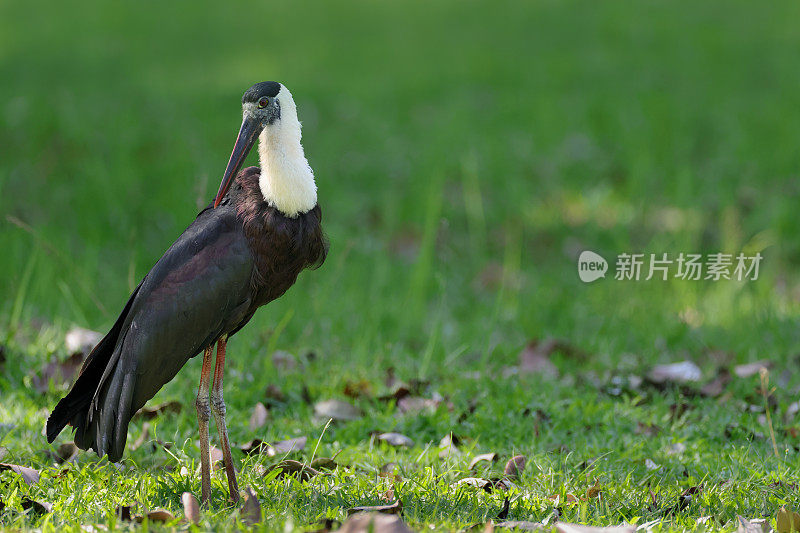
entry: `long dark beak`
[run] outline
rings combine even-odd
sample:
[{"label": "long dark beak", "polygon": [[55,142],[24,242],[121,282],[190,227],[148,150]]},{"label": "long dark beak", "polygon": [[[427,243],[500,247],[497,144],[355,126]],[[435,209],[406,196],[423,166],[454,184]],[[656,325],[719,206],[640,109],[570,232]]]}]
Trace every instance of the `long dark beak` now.
[{"label": "long dark beak", "polygon": [[214,202],[214,208],[218,206],[229,189],[232,183],[263,127],[259,119],[247,116],[243,120],[240,130]]}]

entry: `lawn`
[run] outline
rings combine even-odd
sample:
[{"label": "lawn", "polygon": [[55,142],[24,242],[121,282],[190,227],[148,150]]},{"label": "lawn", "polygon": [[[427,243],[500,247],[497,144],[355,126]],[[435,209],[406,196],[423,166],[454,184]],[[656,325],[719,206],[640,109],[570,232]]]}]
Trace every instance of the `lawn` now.
[{"label": "lawn", "polygon": [[[304,127],[304,147],[315,173],[331,252],[323,268],[305,273],[285,296],[265,308],[229,344],[227,388],[228,422],[242,488],[251,487],[261,507],[260,527],[268,531],[316,530],[331,518],[335,529],[353,507],[402,502],[402,520],[413,529],[457,530],[504,520],[608,526],[626,523],[656,530],[736,530],[738,518],[775,520],[781,505],[798,507],[800,352],[800,69],[800,5],[794,2],[493,2],[381,3],[352,0],[340,3],[233,4],[184,1],[127,5],[0,2],[0,444],[0,462],[36,468],[41,478],[30,486],[15,471],[0,471],[0,527],[15,530],[140,528],[117,517],[120,505],[137,515],[162,507],[176,518],[147,527],[187,529],[180,494],[201,492],[194,399],[201,363],[196,357],[149,404],[175,407],[132,422],[125,459],[117,466],[84,451],[64,462],[57,451],[72,438],[66,430],[51,447],[42,434],[47,414],[70,385],[46,374],[69,356],[63,337],[74,325],[106,332],[140,279],[215,193],[240,124],[240,94],[254,82],[274,78],[292,89]],[[618,255],[762,254],[757,280],[676,280],[628,280],[614,280]],[[224,473],[214,477],[212,508],[201,513],[200,529],[249,529],[236,507],[228,504]],[[610,262],[606,278],[584,284],[577,275],[578,255],[591,249]],[[284,475],[272,467],[285,459],[309,463],[324,456],[338,465],[313,477]],[[239,449],[254,439],[273,443],[305,436],[303,450],[249,455]],[[464,478],[499,480],[510,457],[524,454],[526,466],[506,483],[479,488],[457,483]],[[684,361],[698,365],[687,381],[660,380],[654,367]],[[352,420],[331,421],[318,407],[329,399],[354,405]],[[398,448],[377,437],[382,432],[399,432],[413,442]],[[471,459],[486,452],[498,457],[470,468]],[[266,407],[266,420],[250,420],[257,403]],[[767,374],[740,366],[760,361]]]}]

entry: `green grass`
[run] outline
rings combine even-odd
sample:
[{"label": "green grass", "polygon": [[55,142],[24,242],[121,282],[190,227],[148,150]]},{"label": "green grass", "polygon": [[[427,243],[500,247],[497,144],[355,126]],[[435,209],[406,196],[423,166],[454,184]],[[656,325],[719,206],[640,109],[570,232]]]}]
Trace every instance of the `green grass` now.
[{"label": "green grass", "polygon": [[[265,308],[230,343],[227,401],[232,441],[308,436],[303,458],[336,454],[342,469],[310,481],[264,479],[260,472],[278,459],[237,457],[242,484],[258,492],[268,529],[302,528],[321,517],[344,518],[348,507],[373,503],[393,484],[376,474],[385,462],[397,461],[404,477],[395,487],[411,527],[455,529],[496,517],[506,494],[511,500],[509,519],[554,521],[552,494],[582,494],[597,478],[605,498],[562,507],[562,519],[601,525],[661,518],[683,490],[703,482],[704,490],[686,508],[665,518],[666,528],[692,528],[700,516],[714,516],[713,528],[733,529],[734,516],[773,516],[782,503],[797,504],[797,440],[785,431],[799,422],[783,415],[798,395],[800,339],[800,209],[800,92],[798,4],[784,1],[755,6],[745,2],[456,2],[390,4],[359,2],[234,5],[190,2],[127,6],[0,3],[0,334],[7,359],[0,374],[0,443],[9,461],[42,469],[41,483],[28,488],[12,472],[0,472],[0,527],[27,529],[113,523],[116,505],[134,502],[179,513],[181,491],[199,492],[199,476],[179,474],[183,465],[194,473],[198,457],[193,403],[200,362],[194,359],[153,401],[180,400],[184,410],[152,421],[153,429],[172,449],[129,448],[122,471],[87,453],[65,468],[45,457],[44,420],[64,389],[36,393],[31,378],[50,358],[64,358],[63,335],[73,323],[99,330],[110,327],[130,291],[215,191],[239,125],[238,97],[252,82],[276,78],[292,89],[304,127],[304,146],[315,171],[332,253],[322,269],[304,274],[287,295]],[[579,281],[575,254],[586,248],[611,258],[622,252],[762,252],[761,278],[749,283]],[[722,400],[691,396],[679,388],[638,388],[612,395],[614,376],[643,375],[654,363],[694,359],[710,380],[717,367],[765,358],[775,362],[773,423],[780,457],[774,457],[765,424],[746,406],[759,403],[758,378],[734,379]],[[305,399],[341,398],[346,382],[369,381],[378,396],[388,367],[404,380],[422,379],[453,404],[424,415],[403,415],[391,404],[362,397],[363,419],[325,428]],[[487,494],[452,489],[474,453],[526,454],[530,464],[512,492]],[[504,374],[529,338],[561,337],[590,355],[586,361],[557,355],[561,378]],[[272,409],[267,427],[254,433],[246,426],[250,410],[270,383],[282,386],[288,400]],[[206,527],[237,527],[221,476],[214,484],[215,511],[204,514]],[[280,371],[270,361],[273,349],[318,356],[298,371]],[[404,432],[417,444],[399,452],[370,440],[371,430]],[[464,439],[464,457],[439,460],[437,442],[450,431]],[[53,512],[43,516],[21,510],[24,497],[53,502]],[[663,428],[654,438],[635,433],[638,421]],[[143,431],[138,421],[130,427],[129,444]],[[685,404],[689,409],[674,417],[670,406]],[[680,454],[668,453],[676,442],[687,446]]]}]

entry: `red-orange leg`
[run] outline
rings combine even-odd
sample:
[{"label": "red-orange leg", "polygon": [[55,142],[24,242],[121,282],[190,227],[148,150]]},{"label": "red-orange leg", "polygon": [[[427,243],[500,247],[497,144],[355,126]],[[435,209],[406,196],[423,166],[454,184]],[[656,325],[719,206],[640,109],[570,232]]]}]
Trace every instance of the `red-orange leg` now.
[{"label": "red-orange leg", "polygon": [[202,489],[201,502],[205,507],[210,502],[211,478],[209,440],[209,423],[211,412],[209,398],[209,390],[211,370],[211,360],[213,345],[205,349],[203,357],[203,361],[200,380],[196,402],[196,406],[200,437],[201,469],[201,479]]},{"label": "red-orange leg", "polygon": [[210,396],[212,413],[213,413],[219,434],[220,443],[222,448],[223,456],[231,498],[235,504],[240,498],[236,474],[233,463],[229,440],[225,417],[226,411],[223,395],[223,379],[225,360],[227,337],[223,336],[218,341],[214,380]]}]

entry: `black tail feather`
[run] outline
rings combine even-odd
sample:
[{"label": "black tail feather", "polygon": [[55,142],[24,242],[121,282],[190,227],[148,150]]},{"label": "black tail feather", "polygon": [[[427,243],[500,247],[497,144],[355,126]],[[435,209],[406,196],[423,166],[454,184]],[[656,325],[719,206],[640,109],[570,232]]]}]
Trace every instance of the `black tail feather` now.
[{"label": "black tail feather", "polygon": [[47,421],[46,432],[48,442],[52,442],[65,427],[69,424],[76,428],[76,444],[83,449],[93,447],[97,449],[91,435],[83,432],[86,425],[88,412],[92,401],[101,385],[101,379],[106,371],[109,364],[115,364],[113,357],[126,318],[130,310],[139,288],[138,286],[129,299],[125,307],[110,331],[95,347],[87,358],[76,381],[69,392],[56,406]]}]

